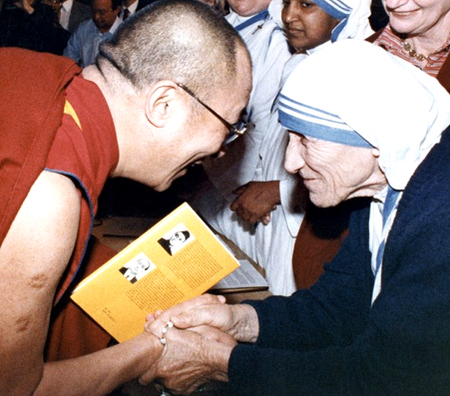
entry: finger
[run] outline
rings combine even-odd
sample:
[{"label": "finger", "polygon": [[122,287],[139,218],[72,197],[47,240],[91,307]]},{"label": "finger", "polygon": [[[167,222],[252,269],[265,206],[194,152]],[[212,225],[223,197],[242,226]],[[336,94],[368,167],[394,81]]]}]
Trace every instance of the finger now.
[{"label": "finger", "polygon": [[223,331],[211,326],[201,326],[195,327],[190,329],[190,330],[198,333],[204,337],[213,341],[221,343],[232,346],[236,346],[237,342],[233,337]]},{"label": "finger", "polygon": [[269,213],[265,215],[261,218],[261,222],[265,225],[269,224],[270,222],[271,217],[270,213]]},{"label": "finger", "polygon": [[253,214],[249,216],[249,218],[248,222],[252,224],[254,224],[260,220],[260,215],[258,214]]},{"label": "finger", "polygon": [[146,317],[146,321],[148,322],[152,322],[156,320],[164,311],[162,310],[158,310],[153,313],[148,313]]},{"label": "finger", "polygon": [[162,329],[164,328],[165,324],[164,322],[161,322],[157,320],[156,320],[152,322],[147,322],[144,324],[144,328],[147,332],[152,334],[157,337],[160,338],[162,337]]},{"label": "finger", "polygon": [[179,304],[165,311],[156,311],[161,312],[154,321],[148,321],[144,326],[146,330],[158,336],[158,329],[165,325],[172,317],[177,315],[185,311],[197,308],[204,305],[211,305],[222,304],[226,303],[225,297],[221,295],[215,295],[206,293],[202,295],[186,301]]},{"label": "finger", "polygon": [[177,315],[182,312],[199,307],[203,305],[207,305],[224,304],[226,301],[225,297],[221,295],[216,295],[205,293],[205,294],[198,296],[194,298],[178,304],[168,309],[161,314],[158,318],[164,321],[168,321],[173,315]]},{"label": "finger", "polygon": [[182,312],[177,315],[171,317],[171,320],[177,328],[183,329],[205,325],[217,327],[215,322],[220,314],[215,308],[214,306],[204,306],[199,308]]},{"label": "finger", "polygon": [[244,221],[249,221],[250,217],[250,216],[247,210],[241,205],[236,210],[237,215],[241,217]]},{"label": "finger", "polygon": [[238,195],[242,194],[245,190],[247,186],[247,184],[246,184],[244,185],[243,185],[234,190],[233,193]]},{"label": "finger", "polygon": [[230,205],[230,210],[232,211],[236,211],[239,207],[240,203],[239,205],[239,198],[235,199]]},{"label": "finger", "polygon": [[146,318],[146,322],[152,322],[156,320],[156,316],[153,314],[147,314]]}]

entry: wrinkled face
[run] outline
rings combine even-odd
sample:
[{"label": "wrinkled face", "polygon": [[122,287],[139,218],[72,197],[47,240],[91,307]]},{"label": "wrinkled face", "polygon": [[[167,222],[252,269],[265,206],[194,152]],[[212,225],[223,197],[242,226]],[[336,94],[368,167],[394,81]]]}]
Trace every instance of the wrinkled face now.
[{"label": "wrinkled face", "polygon": [[283,0],[283,6],[282,17],[284,26],[284,30],[290,45],[298,52],[314,48],[330,40],[332,31],[339,21],[328,14],[312,1],[300,0]]},{"label": "wrinkled face", "polygon": [[101,33],[104,33],[110,30],[116,19],[120,11],[120,7],[117,7],[115,11],[112,8],[111,0],[94,0],[92,4],[92,18],[95,24]]},{"label": "wrinkled face", "polygon": [[303,178],[305,186],[308,190],[311,201],[318,207],[328,207],[335,206],[345,200],[360,196],[373,196],[375,192],[381,190],[385,182],[378,167],[378,163],[373,149],[348,146],[322,140],[306,137],[297,133],[289,132],[289,144],[286,152],[285,167],[288,172],[297,173]]},{"label": "wrinkled face", "polygon": [[434,31],[438,31],[441,29],[448,29],[448,24],[450,21],[450,1],[446,0],[382,0],[384,6],[389,17],[389,21],[392,28],[399,33],[411,35],[422,35]]},{"label": "wrinkled face", "polygon": [[228,0],[229,6],[239,15],[244,17],[253,15],[258,13],[262,11],[268,7],[270,0]]},{"label": "wrinkled face", "polygon": [[[194,163],[200,163],[204,159],[219,151],[228,133],[228,129],[221,121],[186,92],[180,88],[178,94],[183,107],[186,121],[181,120],[178,125],[174,127],[167,139],[164,149],[160,151],[158,161],[158,168],[154,173],[151,185],[156,191],[162,191],[168,188],[173,180],[186,174],[188,167]],[[250,62],[243,50],[239,50],[235,81],[227,84],[222,89],[218,88],[214,98],[205,99],[195,92],[196,96],[222,117],[230,123],[236,123],[239,119],[248,102],[252,85],[251,70]]]}]

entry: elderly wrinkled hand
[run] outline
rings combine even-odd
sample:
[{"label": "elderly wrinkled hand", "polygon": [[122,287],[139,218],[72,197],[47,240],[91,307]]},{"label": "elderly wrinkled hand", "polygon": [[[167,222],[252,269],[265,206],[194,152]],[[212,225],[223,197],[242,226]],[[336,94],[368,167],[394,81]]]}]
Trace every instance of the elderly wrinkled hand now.
[{"label": "elderly wrinkled hand", "polygon": [[166,334],[168,334],[170,329],[175,328],[181,330],[196,332],[205,338],[214,341],[233,346],[236,345],[237,342],[234,337],[223,331],[215,327],[207,325],[189,326],[188,328],[184,328],[175,326],[173,321],[170,320],[166,322],[160,320],[147,321],[144,327],[146,331],[154,335],[159,338],[161,344],[165,345],[167,342]]},{"label": "elderly wrinkled hand", "polygon": [[[219,323],[212,323],[210,317],[206,312],[213,307],[225,306],[225,298],[222,296],[217,296],[209,294],[205,294],[179,304],[165,311],[158,311],[147,316],[147,322],[145,325],[145,329],[150,332],[159,337],[162,328],[169,322],[174,323],[172,318],[175,318],[175,326],[182,329],[189,329],[198,333],[209,339],[231,345],[235,344],[234,338],[221,330]],[[182,315],[179,323],[176,318],[181,314],[186,312],[191,312],[196,319],[188,322],[184,321]],[[208,307],[207,310],[200,309]]]},{"label": "elderly wrinkled hand", "polygon": [[[147,316],[147,322],[144,328],[158,337],[161,327],[168,322],[174,323],[177,328],[184,329],[189,329],[201,334],[207,338],[221,342],[233,344],[234,340],[231,336],[225,333],[229,329],[220,320],[228,310],[223,296],[217,296],[209,294],[205,294],[181,303],[165,311],[158,311]],[[215,310],[219,307],[224,307],[224,310]],[[224,322],[228,321],[225,315]],[[184,314],[189,313],[187,318]]]},{"label": "elderly wrinkled hand", "polygon": [[148,315],[145,330],[155,335],[163,346],[161,357],[155,362],[153,376],[142,375],[139,379],[140,384],[146,384],[156,378],[167,388],[176,393],[188,394],[193,392],[200,386],[210,381],[228,381],[228,364],[231,353],[238,341],[252,342],[256,340],[259,330],[259,326],[256,311],[249,305],[242,304],[231,305],[225,304],[225,297],[206,294],[176,305],[168,310]]},{"label": "elderly wrinkled hand", "polygon": [[153,313],[149,313],[147,316],[147,322],[152,322],[157,319],[167,322],[170,318],[172,316],[203,305],[216,304],[224,304],[226,301],[225,297],[220,295],[204,294],[178,304],[165,311],[159,310]]},{"label": "elderly wrinkled hand", "polygon": [[[139,382],[144,385],[156,378],[168,389],[176,393],[190,394],[200,386],[212,380],[219,381],[226,381],[229,356],[236,342],[233,338],[217,329],[212,328],[204,335],[192,330],[182,330],[175,327],[171,321],[164,322],[158,319],[146,323],[145,328],[157,336],[163,346],[163,351],[160,358],[155,362],[152,376],[143,376],[139,378]],[[208,326],[199,326],[205,328]]]},{"label": "elderly wrinkled hand", "polygon": [[238,341],[247,342],[253,342],[256,340],[259,330],[258,318],[256,312],[252,306],[244,304],[238,304],[232,305],[221,303],[224,299],[217,300],[216,296],[208,295],[204,295],[187,301],[156,315],[149,315],[147,319],[146,329],[158,336],[157,329],[164,325],[170,320],[178,329],[187,329],[194,330],[213,340],[217,338],[221,342],[226,342],[222,333],[215,332],[215,328],[231,336]]}]

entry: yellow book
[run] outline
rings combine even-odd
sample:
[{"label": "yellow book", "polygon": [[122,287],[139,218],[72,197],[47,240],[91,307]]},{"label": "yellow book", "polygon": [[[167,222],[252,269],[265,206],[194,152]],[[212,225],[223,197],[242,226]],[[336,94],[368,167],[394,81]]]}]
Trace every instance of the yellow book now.
[{"label": "yellow book", "polygon": [[205,292],[227,275],[239,267],[239,263],[233,255],[214,234],[188,204],[184,203],[147,231],[79,284],[71,295],[72,300],[84,310],[116,340],[122,342],[132,338],[143,331],[146,315],[160,309],[166,309],[176,304]]}]

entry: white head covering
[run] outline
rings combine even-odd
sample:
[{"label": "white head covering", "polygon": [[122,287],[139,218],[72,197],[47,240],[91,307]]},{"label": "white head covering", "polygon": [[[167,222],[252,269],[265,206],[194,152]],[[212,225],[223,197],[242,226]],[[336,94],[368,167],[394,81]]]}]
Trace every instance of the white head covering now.
[{"label": "white head covering", "polygon": [[405,61],[370,43],[357,40],[342,40],[310,56],[298,65],[284,84],[279,101],[279,116],[281,124],[287,129],[304,135],[348,145],[379,148],[378,162],[390,186],[377,194],[371,205],[369,225],[369,248],[372,253],[372,268],[375,278],[372,299],[373,303],[381,292],[382,266],[384,246],[396,215],[396,208],[406,185],[421,162],[435,144],[439,142],[442,133],[450,123],[450,96],[437,80]]},{"label": "white head covering", "polygon": [[369,23],[371,0],[315,0],[313,1],[328,14],[334,18],[339,20],[340,22],[334,29],[332,33],[331,40],[333,42],[344,39],[352,38],[353,39],[364,39],[373,33]]},{"label": "white head covering", "polygon": [[365,41],[353,40],[342,40],[310,56],[298,65],[285,82],[279,100],[279,120],[285,128],[305,135],[349,145],[378,148],[380,152],[379,164],[386,177],[389,184],[394,190],[403,190],[418,166],[431,149],[440,139],[441,133],[450,123],[450,96],[437,80],[408,63]]},{"label": "white head covering", "polygon": [[269,13],[272,17],[272,18],[277,24],[279,26],[282,28],[283,24],[281,15],[282,13],[283,6],[282,4],[282,0],[272,0],[269,5],[268,9]]}]

